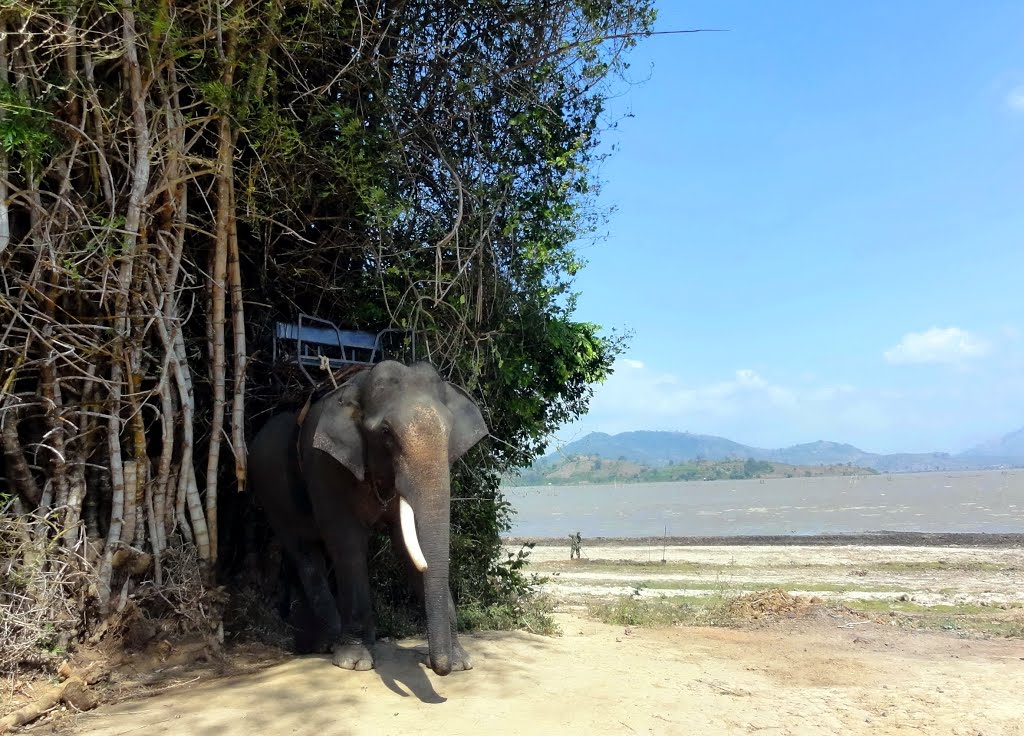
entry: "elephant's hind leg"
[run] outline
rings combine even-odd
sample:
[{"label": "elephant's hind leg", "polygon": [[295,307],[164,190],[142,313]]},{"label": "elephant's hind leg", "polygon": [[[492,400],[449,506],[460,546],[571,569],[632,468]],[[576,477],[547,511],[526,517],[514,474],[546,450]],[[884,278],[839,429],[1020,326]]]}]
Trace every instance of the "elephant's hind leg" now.
[{"label": "elephant's hind leg", "polygon": [[337,608],[329,587],[325,559],[317,544],[303,540],[289,540],[283,544],[293,564],[302,589],[302,604],[298,613],[300,631],[296,639],[296,647],[307,652],[321,650],[325,645],[337,640],[341,631],[341,623]]},{"label": "elephant's hind leg", "polygon": [[295,630],[294,639],[294,646],[297,654],[321,654],[330,652],[331,642],[324,632],[322,623],[302,593],[296,602],[291,614],[290,621]]}]

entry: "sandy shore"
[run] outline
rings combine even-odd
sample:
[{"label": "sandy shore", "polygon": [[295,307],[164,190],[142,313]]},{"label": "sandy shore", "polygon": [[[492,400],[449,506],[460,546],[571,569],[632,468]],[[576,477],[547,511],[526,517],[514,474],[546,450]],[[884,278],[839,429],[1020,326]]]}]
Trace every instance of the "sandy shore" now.
[{"label": "sandy shore", "polygon": [[[586,599],[617,596],[659,597],[739,595],[768,588],[781,588],[794,595],[816,596],[829,601],[856,605],[857,601],[909,602],[925,606],[1024,605],[1024,547],[1015,539],[996,544],[989,538],[987,546],[969,546],[961,535],[951,535],[961,543],[947,546],[928,546],[922,538],[919,545],[849,544],[794,545],[745,543],[738,545],[675,545],[646,542],[583,544],[580,560],[570,560],[568,543],[539,542],[530,553],[531,569],[547,578],[542,588],[560,600],[579,602]],[[509,552],[520,547],[508,545]]]},{"label": "sandy shore", "polygon": [[[940,533],[880,531],[867,533],[795,535],[676,536],[656,537],[589,537],[584,540],[587,547],[619,546],[638,546],[656,548],[664,546],[725,546],[729,547],[756,546],[814,547],[829,546],[861,546],[870,545],[908,547],[924,546],[963,547],[995,547],[1024,548],[1024,534],[1006,533]],[[507,546],[516,548],[528,542],[533,543],[539,547],[568,547],[567,537],[548,538],[511,536],[503,539]]]}]

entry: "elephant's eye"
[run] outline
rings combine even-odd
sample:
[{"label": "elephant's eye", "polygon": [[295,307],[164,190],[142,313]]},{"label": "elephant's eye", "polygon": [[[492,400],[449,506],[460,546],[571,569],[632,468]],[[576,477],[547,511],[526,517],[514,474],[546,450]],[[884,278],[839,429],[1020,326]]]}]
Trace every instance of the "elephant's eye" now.
[{"label": "elephant's eye", "polygon": [[383,447],[389,452],[397,452],[400,446],[398,438],[392,427],[385,423],[379,427],[379,439]]}]

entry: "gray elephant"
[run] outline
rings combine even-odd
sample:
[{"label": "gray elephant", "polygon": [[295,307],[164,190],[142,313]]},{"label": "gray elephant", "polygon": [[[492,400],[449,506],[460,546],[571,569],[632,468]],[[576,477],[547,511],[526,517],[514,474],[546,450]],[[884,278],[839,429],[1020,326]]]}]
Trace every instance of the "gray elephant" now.
[{"label": "gray elephant", "polygon": [[[375,632],[371,609],[368,570],[368,542],[372,528],[388,527],[396,552],[402,557],[426,610],[430,666],[439,676],[473,667],[456,636],[455,608],[449,591],[450,466],[489,432],[479,409],[465,391],[443,380],[428,362],[409,366],[387,360],[361,372],[308,406],[308,411],[282,413],[271,418],[255,437],[249,452],[250,484],[297,572],[306,603],[320,623],[326,642],[333,647],[333,664],[346,669],[372,669]],[[331,595],[321,543],[333,562],[337,598]]]}]

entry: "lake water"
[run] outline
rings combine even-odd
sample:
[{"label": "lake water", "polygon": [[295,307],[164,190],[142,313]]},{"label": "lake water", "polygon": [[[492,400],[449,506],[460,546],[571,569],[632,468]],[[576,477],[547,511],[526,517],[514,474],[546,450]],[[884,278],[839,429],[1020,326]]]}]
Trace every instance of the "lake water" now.
[{"label": "lake water", "polygon": [[702,481],[637,484],[523,487],[506,489],[506,495],[518,512],[513,519],[512,536],[561,537],[578,531],[585,537],[629,537],[662,536],[666,531],[671,536],[812,534],[890,531],[1024,533],[1024,470],[902,474],[847,477],[823,477],[730,481]]}]

